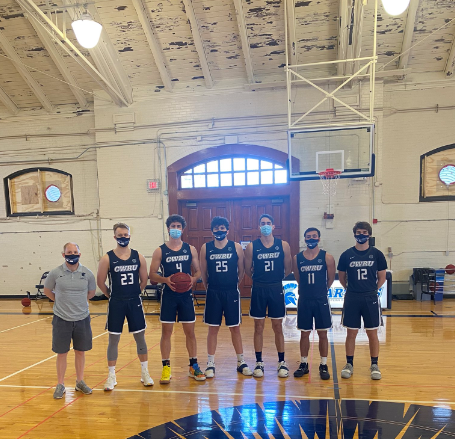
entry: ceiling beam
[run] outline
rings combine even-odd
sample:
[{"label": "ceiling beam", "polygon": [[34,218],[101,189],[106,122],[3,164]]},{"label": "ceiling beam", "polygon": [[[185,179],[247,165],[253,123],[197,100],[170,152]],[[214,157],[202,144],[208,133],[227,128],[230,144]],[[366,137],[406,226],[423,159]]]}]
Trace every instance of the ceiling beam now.
[{"label": "ceiling beam", "polygon": [[[121,94],[128,104],[133,104],[133,90],[128,76],[124,70],[118,57],[118,52],[114,47],[106,31],[104,25],[98,44],[92,49],[88,50],[93,59],[96,66],[103,76],[109,80],[110,84],[115,84],[116,88]],[[80,13],[84,12],[86,8],[76,7],[70,7],[67,11],[72,20],[78,19]],[[87,8],[94,20],[102,24],[101,19],[95,5],[88,3]],[[63,0],[63,4],[71,6],[78,4],[78,0]]]},{"label": "ceiling beam", "polygon": [[14,64],[18,72],[33,92],[45,110],[49,112],[54,112],[54,107],[45,94],[41,86],[32,76],[29,71],[25,66],[17,53],[14,48],[1,30],[0,31],[0,45],[5,53]]},{"label": "ceiling beam", "polygon": [[245,16],[243,10],[242,0],[234,0],[234,4],[236,12],[239,34],[241,39],[241,43],[245,65],[246,70],[249,84],[255,82],[253,69],[250,51],[250,48],[245,20]]},{"label": "ceiling beam", "polygon": [[454,35],[454,39],[452,43],[451,49],[447,62],[445,69],[445,73],[447,77],[451,77],[454,73],[455,67],[455,33]]},{"label": "ceiling beam", "polygon": [[118,106],[128,106],[129,103],[116,86],[113,85],[80,51],[55,24],[46,16],[32,0],[16,0],[27,12],[29,16],[36,20],[58,45],[75,60],[98,84],[112,99]]},{"label": "ceiling beam", "polygon": [[74,96],[82,108],[87,108],[88,103],[84,93],[82,91],[73,76],[70,69],[57,49],[53,40],[44,30],[40,24],[39,24],[26,13],[25,14],[51,58],[70,88]]},{"label": "ceiling beam", "polygon": [[[338,50],[337,59],[342,60],[347,59],[348,31],[348,27],[350,18],[350,9],[348,6],[348,0],[339,0],[339,6],[338,29]],[[345,63],[337,63],[337,73],[339,77],[345,74]]]},{"label": "ceiling beam", "polygon": [[[348,35],[347,58],[352,59],[360,58],[361,51],[362,35],[363,26],[364,6],[363,0],[355,0],[355,4],[350,8],[354,8],[353,15],[351,10],[351,20]],[[360,62],[358,61],[346,63],[346,67],[345,74],[350,75],[358,71],[360,67]]]},{"label": "ceiling beam", "polygon": [[406,21],[401,52],[404,54],[400,57],[398,69],[403,69],[407,67],[411,51],[410,50],[413,38],[416,18],[419,4],[419,0],[411,0],[410,4],[408,8],[408,12]]},{"label": "ceiling beam", "polygon": [[200,33],[199,27],[192,4],[192,0],[183,0],[184,5],[187,16],[189,20],[192,34],[195,45],[199,58],[207,89],[213,87],[213,81],[207,60],[202,39]]},{"label": "ceiling beam", "polygon": [[15,103],[13,101],[1,87],[0,88],[0,100],[4,105],[11,113],[15,115],[19,113],[19,109]]},{"label": "ceiling beam", "polygon": [[155,63],[159,71],[163,84],[168,91],[172,91],[172,83],[170,74],[166,66],[164,55],[153,28],[148,10],[143,0],[132,0],[148,42],[154,58]]}]

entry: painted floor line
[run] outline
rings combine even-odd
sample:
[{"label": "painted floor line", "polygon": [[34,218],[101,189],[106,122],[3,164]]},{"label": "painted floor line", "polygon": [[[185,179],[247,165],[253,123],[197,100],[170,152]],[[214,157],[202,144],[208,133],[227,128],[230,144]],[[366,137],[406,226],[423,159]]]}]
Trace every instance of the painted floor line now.
[{"label": "painted floor line", "polygon": [[26,326],[32,324],[37,323],[48,319],[51,317],[44,317],[46,318],[36,320],[31,322],[30,322],[20,325],[3,330],[0,331],[0,333],[4,333],[12,330]]}]

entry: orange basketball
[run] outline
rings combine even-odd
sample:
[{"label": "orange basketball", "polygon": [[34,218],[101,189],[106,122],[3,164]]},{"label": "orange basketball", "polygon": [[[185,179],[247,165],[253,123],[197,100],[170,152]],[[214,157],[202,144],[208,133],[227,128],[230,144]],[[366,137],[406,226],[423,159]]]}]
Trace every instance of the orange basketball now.
[{"label": "orange basketball", "polygon": [[448,264],[445,268],[446,273],[450,275],[455,274],[455,265],[451,264]]},{"label": "orange basketball", "polygon": [[31,300],[28,298],[23,298],[21,301],[22,306],[27,307],[29,307],[31,304]]},{"label": "orange basketball", "polygon": [[179,273],[176,273],[171,276],[170,280],[175,284],[176,292],[180,293],[184,293],[190,290],[192,286],[192,281],[191,276],[185,273]]}]

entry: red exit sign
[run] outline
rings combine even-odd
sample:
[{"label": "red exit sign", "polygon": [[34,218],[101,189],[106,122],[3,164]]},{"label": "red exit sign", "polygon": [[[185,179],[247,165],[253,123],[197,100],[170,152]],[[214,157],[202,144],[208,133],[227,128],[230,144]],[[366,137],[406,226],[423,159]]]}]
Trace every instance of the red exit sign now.
[{"label": "red exit sign", "polygon": [[159,180],[155,179],[151,180],[147,180],[147,191],[152,192],[158,190],[159,190]]}]

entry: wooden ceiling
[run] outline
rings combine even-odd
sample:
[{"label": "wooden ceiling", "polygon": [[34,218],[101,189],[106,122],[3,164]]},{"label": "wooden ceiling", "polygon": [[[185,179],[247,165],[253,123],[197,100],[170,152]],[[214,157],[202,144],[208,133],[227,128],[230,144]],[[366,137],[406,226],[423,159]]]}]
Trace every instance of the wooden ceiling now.
[{"label": "wooden ceiling", "polygon": [[[145,88],[155,93],[171,93],[175,90],[240,87],[250,84],[282,84],[285,80],[285,0],[87,0],[87,8],[104,29],[101,41],[95,49],[85,50],[78,45],[71,28],[71,21],[86,8],[80,0],[0,0],[0,112],[16,114],[20,111],[38,109],[54,112],[62,105],[72,104],[80,108],[90,108],[96,90],[104,89],[115,103],[122,106],[132,104],[135,95]],[[433,74],[442,80],[451,80],[455,55],[455,20],[455,0],[412,0],[408,12],[399,17],[388,17],[380,4],[378,19],[378,69],[425,37],[429,37],[402,57],[387,65],[384,70],[406,70],[406,74]],[[295,54],[290,50],[291,63],[304,63],[330,61],[357,56],[371,56],[373,46],[374,0],[368,0],[364,6],[361,0],[289,0],[287,15],[290,34],[289,48],[295,43]],[[341,74],[350,74],[354,66],[347,65]],[[330,66],[324,74],[337,74],[335,67]],[[438,33],[431,34],[446,24]],[[393,80],[403,80],[402,75]]]}]

